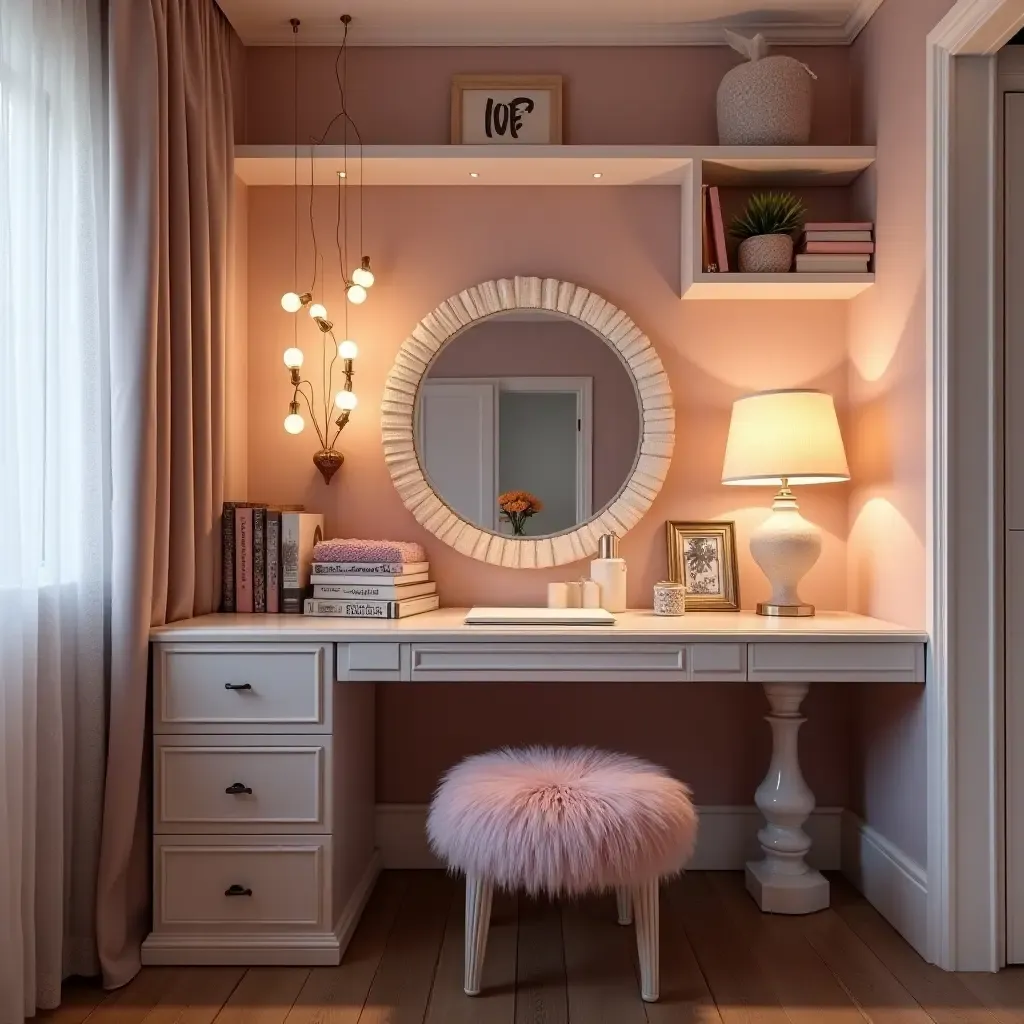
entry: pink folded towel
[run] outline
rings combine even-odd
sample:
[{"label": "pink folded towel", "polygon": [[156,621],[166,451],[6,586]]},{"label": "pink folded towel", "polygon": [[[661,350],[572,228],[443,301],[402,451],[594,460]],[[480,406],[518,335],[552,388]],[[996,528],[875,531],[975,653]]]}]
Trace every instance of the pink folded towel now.
[{"label": "pink folded towel", "polygon": [[419,543],[383,540],[351,539],[332,539],[319,542],[314,546],[313,555],[314,562],[378,562],[409,563],[426,561],[426,553]]}]

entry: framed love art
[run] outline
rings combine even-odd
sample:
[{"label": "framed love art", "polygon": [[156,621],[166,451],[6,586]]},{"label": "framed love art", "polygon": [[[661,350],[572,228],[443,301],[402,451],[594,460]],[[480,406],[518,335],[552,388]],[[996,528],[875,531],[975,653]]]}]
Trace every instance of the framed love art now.
[{"label": "framed love art", "polygon": [[557,75],[458,75],[453,77],[451,99],[451,144],[541,145],[562,143],[562,77]]}]

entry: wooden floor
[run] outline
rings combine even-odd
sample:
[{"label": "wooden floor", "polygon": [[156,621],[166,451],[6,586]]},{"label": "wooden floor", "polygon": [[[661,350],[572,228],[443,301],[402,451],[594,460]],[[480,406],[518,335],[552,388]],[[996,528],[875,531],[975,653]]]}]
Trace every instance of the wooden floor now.
[{"label": "wooden floor", "polygon": [[463,901],[459,885],[440,872],[391,872],[383,874],[341,966],[330,968],[147,968],[126,988],[107,994],[86,983],[67,985],[63,1007],[40,1016],[70,1024],[211,1024],[314,1024],[683,1024],[863,1024],[1024,1024],[1024,967],[996,975],[948,974],[925,964],[870,906],[841,880],[833,879],[833,909],[805,918],[762,916],[744,890],[740,874],[692,873],[662,891],[662,1000],[645,1006],[639,998],[633,931],[617,926],[611,897],[559,905],[496,896],[482,995],[472,1000],[462,994]]}]

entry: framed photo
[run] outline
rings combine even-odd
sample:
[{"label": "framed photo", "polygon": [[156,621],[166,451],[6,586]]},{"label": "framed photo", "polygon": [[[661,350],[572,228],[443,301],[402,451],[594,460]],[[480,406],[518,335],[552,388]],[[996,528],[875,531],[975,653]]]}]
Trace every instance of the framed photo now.
[{"label": "framed photo", "polygon": [[557,75],[458,75],[453,77],[451,100],[451,143],[458,144],[536,145],[543,144],[562,144],[562,77]]},{"label": "framed photo", "polygon": [[669,579],[686,584],[686,610],[705,611],[739,611],[738,573],[734,522],[689,522],[669,521],[666,525]]}]

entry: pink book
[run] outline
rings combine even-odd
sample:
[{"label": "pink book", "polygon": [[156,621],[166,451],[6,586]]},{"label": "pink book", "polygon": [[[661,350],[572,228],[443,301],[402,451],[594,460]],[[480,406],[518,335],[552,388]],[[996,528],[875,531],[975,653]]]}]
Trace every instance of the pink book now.
[{"label": "pink book", "polygon": [[235,508],[235,537],[236,611],[240,613],[253,613],[252,563],[253,555],[252,533],[253,525],[253,508]]},{"label": "pink book", "polygon": [[807,241],[803,247],[803,251],[807,253],[863,254],[874,254],[874,242],[811,241]]},{"label": "pink book", "polygon": [[834,231],[838,230],[849,231],[872,231],[875,225],[871,222],[809,222],[804,224],[803,229],[805,232],[816,231]]},{"label": "pink book", "polygon": [[711,205],[711,212],[715,251],[719,272],[726,274],[729,270],[725,232],[718,187],[712,186],[709,190]]}]

